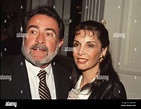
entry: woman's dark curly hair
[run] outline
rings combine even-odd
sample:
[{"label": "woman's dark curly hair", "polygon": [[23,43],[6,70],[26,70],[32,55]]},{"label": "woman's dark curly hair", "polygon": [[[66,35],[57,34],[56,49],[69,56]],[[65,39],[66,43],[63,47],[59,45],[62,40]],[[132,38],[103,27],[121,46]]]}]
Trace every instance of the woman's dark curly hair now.
[{"label": "woman's dark curly hair", "polygon": [[[74,33],[74,35],[80,30],[88,30],[92,32],[93,32],[97,31],[98,33],[97,37],[101,44],[101,49],[106,48],[104,47],[108,47],[106,54],[103,61],[100,64],[100,75],[105,75],[109,77],[109,79],[116,79],[118,80],[119,78],[112,64],[112,60],[111,55],[109,51],[109,44],[110,44],[108,31],[107,30],[103,24],[96,21],[88,20],[90,21],[85,21],[80,23],[80,24],[76,26]],[[75,64],[74,66],[74,73],[73,71],[72,75],[73,87],[77,81],[79,76],[81,73],[81,72],[76,66]],[[75,73],[76,72],[78,73]]]}]

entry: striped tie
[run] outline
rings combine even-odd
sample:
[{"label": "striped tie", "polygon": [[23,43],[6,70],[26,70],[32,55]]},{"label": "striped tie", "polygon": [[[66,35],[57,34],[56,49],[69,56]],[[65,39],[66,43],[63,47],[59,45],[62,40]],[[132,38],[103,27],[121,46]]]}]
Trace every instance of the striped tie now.
[{"label": "striped tie", "polygon": [[40,70],[40,71],[37,76],[38,76],[40,80],[39,85],[39,95],[42,100],[47,100],[51,99],[50,91],[49,90],[46,83],[46,76],[47,72],[43,70]]}]

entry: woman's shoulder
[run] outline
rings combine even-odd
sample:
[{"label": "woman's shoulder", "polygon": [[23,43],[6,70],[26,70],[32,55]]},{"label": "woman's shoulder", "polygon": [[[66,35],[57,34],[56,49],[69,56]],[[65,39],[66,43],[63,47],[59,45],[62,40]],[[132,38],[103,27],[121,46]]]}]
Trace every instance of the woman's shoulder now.
[{"label": "woman's shoulder", "polygon": [[115,87],[124,87],[122,82],[120,80],[114,79],[108,79],[110,80],[104,81],[107,85],[111,85]]},{"label": "woman's shoulder", "polygon": [[127,97],[126,96],[126,92],[125,88],[123,84],[120,80],[112,79],[105,81],[101,84],[103,84],[102,87],[106,87],[105,90],[109,91],[110,94],[111,92],[111,98],[112,96],[114,100],[114,97],[116,99],[117,98],[122,99],[126,99]]}]

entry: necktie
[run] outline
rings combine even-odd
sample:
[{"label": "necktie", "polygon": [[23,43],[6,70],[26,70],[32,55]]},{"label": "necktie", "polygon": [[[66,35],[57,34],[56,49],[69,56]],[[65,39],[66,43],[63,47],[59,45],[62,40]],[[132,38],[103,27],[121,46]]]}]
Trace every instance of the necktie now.
[{"label": "necktie", "polygon": [[50,91],[49,90],[46,83],[46,76],[47,72],[43,70],[40,70],[40,71],[37,76],[38,76],[40,80],[39,85],[39,95],[42,100],[52,99],[51,98]]}]

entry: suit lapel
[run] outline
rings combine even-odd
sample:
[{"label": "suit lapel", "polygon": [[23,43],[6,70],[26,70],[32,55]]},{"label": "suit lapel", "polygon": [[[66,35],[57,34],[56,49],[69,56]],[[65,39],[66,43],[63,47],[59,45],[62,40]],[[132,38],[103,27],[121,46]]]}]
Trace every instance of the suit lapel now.
[{"label": "suit lapel", "polygon": [[69,76],[70,78],[69,73],[66,69],[55,62],[53,62],[52,65],[54,77],[56,90],[56,95],[57,99],[66,99],[68,95],[68,92],[70,89]]},{"label": "suit lapel", "polygon": [[16,99],[31,99],[31,97],[29,83],[27,72],[24,59],[23,56],[19,56],[21,57],[17,57],[17,58],[14,64],[13,63],[14,67],[13,71],[14,73],[12,79],[14,90],[15,98],[18,97],[20,97]]},{"label": "suit lapel", "polygon": [[62,87],[61,83],[62,85],[62,80],[60,79],[61,77],[60,78],[61,73],[60,75],[60,69],[58,69],[58,65],[56,65],[55,61],[54,63],[53,61],[52,66],[54,77],[55,84],[56,90],[56,95],[57,99],[61,97],[62,95],[61,96],[62,89],[61,85]]}]

